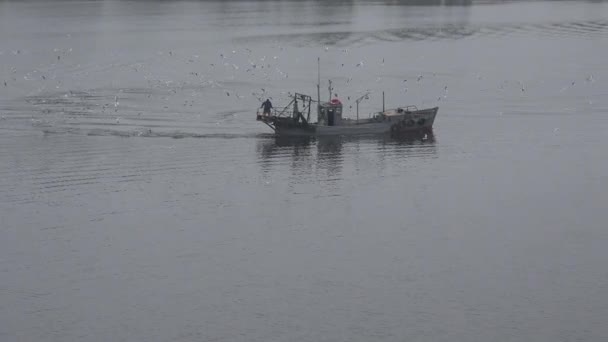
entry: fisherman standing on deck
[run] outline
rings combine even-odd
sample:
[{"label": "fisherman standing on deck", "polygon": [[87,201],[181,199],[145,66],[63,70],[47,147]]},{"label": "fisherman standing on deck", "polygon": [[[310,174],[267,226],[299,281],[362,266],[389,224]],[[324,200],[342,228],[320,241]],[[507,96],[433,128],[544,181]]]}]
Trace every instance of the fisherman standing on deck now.
[{"label": "fisherman standing on deck", "polygon": [[265,99],[267,100],[263,102],[261,108],[263,108],[263,114],[266,115],[270,115],[271,109],[273,106],[269,99]]}]

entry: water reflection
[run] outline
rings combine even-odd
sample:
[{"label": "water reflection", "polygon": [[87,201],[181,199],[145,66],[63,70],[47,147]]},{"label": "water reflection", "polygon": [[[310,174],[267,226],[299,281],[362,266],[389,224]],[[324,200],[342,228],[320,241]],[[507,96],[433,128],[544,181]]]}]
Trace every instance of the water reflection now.
[{"label": "water reflection", "polygon": [[[313,0],[298,1],[301,3],[312,5],[319,8],[329,9],[330,12],[324,11],[319,12],[327,15],[340,11],[336,8],[343,8],[354,7],[357,3],[383,5],[412,6],[468,6],[472,5],[472,0],[385,0],[369,1],[341,0],[335,1]],[[220,9],[225,12],[229,12],[237,6],[247,3],[252,3],[259,9],[269,10],[277,7],[285,7],[284,4],[293,4],[293,1],[261,1],[257,0],[249,1],[242,1],[219,1]],[[495,0],[496,3],[502,0]],[[209,2],[216,2],[215,0]],[[486,1],[491,2],[491,0]]]},{"label": "water reflection", "polygon": [[377,164],[382,165],[391,159],[406,157],[426,157],[436,155],[436,137],[431,131],[410,133],[393,136],[388,135],[370,136],[302,137],[276,137],[261,139],[257,142],[258,161],[263,173],[275,172],[282,167],[287,164],[291,175],[314,174],[319,178],[326,179],[339,178],[345,163],[356,162],[359,157],[368,157],[378,159]]},{"label": "water reflection", "polygon": [[472,5],[472,0],[391,0],[387,0],[385,1],[380,1],[381,4],[388,5],[413,6],[468,6]]},{"label": "water reflection", "polygon": [[316,170],[317,178],[322,178],[327,179],[333,182],[337,179],[339,179],[342,172],[343,163],[345,157],[343,153],[344,146],[347,141],[345,137],[319,137],[316,142],[317,151]]},{"label": "water reflection", "polygon": [[404,145],[429,145],[433,146],[436,141],[434,133],[431,129],[430,131],[425,131],[404,133],[396,135],[391,135],[391,141],[397,144]]},{"label": "water reflection", "polygon": [[[221,14],[227,17],[222,23],[243,25],[256,24],[242,36],[233,38],[238,42],[243,43],[273,41],[283,45],[308,46],[351,46],[358,43],[378,41],[391,41],[437,39],[457,39],[473,35],[476,31],[468,26],[471,1],[431,0],[399,0],[397,1],[350,1],[322,2],[318,1],[284,2],[273,2],[254,6],[255,3],[243,3],[225,4]],[[278,19],[269,21],[269,25],[278,28],[272,30],[260,29],[259,22],[248,20],[231,21],[233,13],[227,10],[234,7],[239,12],[245,7],[257,12],[260,17],[270,16]],[[456,6],[463,7],[429,12],[427,6]],[[361,15],[364,6],[372,8],[367,15]],[[430,15],[433,19],[431,22],[419,19]],[[379,10],[383,6],[388,9]]]}]

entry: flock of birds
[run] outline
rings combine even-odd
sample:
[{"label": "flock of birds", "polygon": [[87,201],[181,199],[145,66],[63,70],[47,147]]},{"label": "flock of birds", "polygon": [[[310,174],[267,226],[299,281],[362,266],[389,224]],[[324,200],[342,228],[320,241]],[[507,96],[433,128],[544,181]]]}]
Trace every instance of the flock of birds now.
[{"label": "flock of birds", "polygon": [[[278,55],[256,57],[252,49],[232,50],[228,53],[218,52],[216,59],[209,60],[206,70],[202,71],[204,63],[199,55],[191,55],[184,57],[172,51],[156,53],[159,57],[167,56],[175,62],[182,62],[189,65],[196,70],[191,71],[180,81],[164,80],[158,76],[150,65],[140,62],[127,65],[131,71],[142,73],[148,87],[168,89],[168,96],[184,89],[189,84],[197,84],[199,93],[193,91],[192,96],[200,95],[206,88],[222,90],[226,96],[240,100],[248,97],[229,85],[232,81],[241,80],[252,81],[259,84],[270,83],[283,79],[289,79],[289,74],[280,67],[282,61],[279,53],[284,51],[284,47],[278,46]],[[53,52],[53,61],[44,70],[36,69],[23,73],[22,77],[24,82],[33,82],[37,80],[42,83],[33,93],[42,93],[53,87],[44,83],[55,81],[54,88],[58,91],[62,89],[67,90],[64,96],[68,97],[72,96],[72,91],[63,87],[64,78],[68,78],[73,75],[65,75],[56,69],[62,61],[67,61],[73,52],[73,48],[63,49],[55,48]],[[431,72],[401,79],[401,93],[407,93],[409,89],[423,83],[428,78],[432,78],[435,86],[438,82],[437,75]],[[362,60],[352,64],[338,62],[338,66],[351,73],[371,65],[372,68],[385,67],[385,57],[375,63]],[[527,91],[526,85],[521,81],[503,80],[496,88],[500,90],[511,89],[516,86],[522,93]],[[15,67],[10,67],[10,74],[2,81],[5,88],[19,84],[19,70]],[[266,98],[274,99],[265,87],[261,87],[250,93],[251,97],[262,103]],[[114,95],[114,102],[102,104],[102,113],[113,107],[114,113],[118,113],[120,108],[119,95]],[[349,108],[353,109],[354,99],[361,93],[371,92],[369,88],[355,90],[354,96],[345,96],[345,101]],[[442,101],[448,98],[448,85],[444,84],[436,101]],[[342,87],[352,89],[353,75],[345,78]],[[278,91],[278,99],[285,100],[292,95],[287,91]],[[568,90],[576,85],[576,79],[569,84],[560,89],[560,93]],[[183,102],[183,106],[194,107],[195,99],[188,99]],[[10,54],[17,56],[24,53],[20,50],[11,50]],[[592,75],[588,75],[584,81],[591,83],[595,81]],[[122,118],[118,116],[114,119],[115,124],[120,124]],[[374,82],[379,83],[383,82],[383,77],[377,77]],[[342,54],[349,54],[349,49],[341,49]],[[480,75],[476,75],[477,81],[484,78]],[[329,52],[330,48],[324,46],[324,52]],[[0,50],[0,58],[7,52]],[[119,66],[110,65],[109,69]],[[146,97],[151,98],[152,91]],[[194,81],[187,79],[194,76]],[[370,82],[362,82],[368,86]],[[2,121],[6,116],[0,116]],[[142,112],[136,114],[141,117]]]}]

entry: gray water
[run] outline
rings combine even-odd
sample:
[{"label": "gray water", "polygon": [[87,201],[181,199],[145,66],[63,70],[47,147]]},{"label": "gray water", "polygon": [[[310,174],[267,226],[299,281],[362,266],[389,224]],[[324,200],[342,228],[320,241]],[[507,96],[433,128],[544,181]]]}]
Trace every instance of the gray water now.
[{"label": "gray water", "polygon": [[[0,341],[608,341],[608,151],[608,2],[598,1],[0,1]],[[362,117],[381,108],[383,90],[387,108],[403,105],[440,106],[433,134],[427,136],[338,138],[286,140],[273,138],[270,129],[255,120],[255,109],[269,96],[277,107],[289,101],[288,91],[316,95],[317,57],[321,58],[322,95],[325,99],[330,78],[348,116],[355,117],[354,100],[369,90],[372,95],[359,106]]]}]

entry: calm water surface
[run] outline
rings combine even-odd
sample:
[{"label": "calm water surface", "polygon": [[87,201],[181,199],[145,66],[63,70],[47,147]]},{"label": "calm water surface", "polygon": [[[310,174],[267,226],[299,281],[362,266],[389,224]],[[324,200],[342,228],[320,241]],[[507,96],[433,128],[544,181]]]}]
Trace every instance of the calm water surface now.
[{"label": "calm water surface", "polygon": [[[0,341],[608,341],[608,211],[608,67],[608,3],[600,1],[0,1]],[[261,99],[271,97],[276,107],[287,103],[289,92],[316,93],[316,57],[321,57],[323,97],[330,78],[350,117],[355,117],[354,100],[369,90],[372,96],[359,107],[363,117],[381,108],[383,90],[388,105],[440,106],[432,136],[338,138],[279,140],[254,118]]]}]

